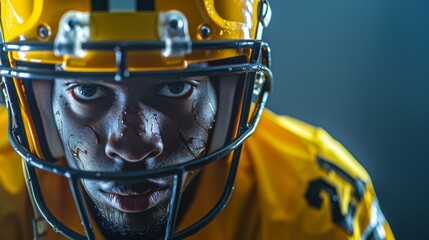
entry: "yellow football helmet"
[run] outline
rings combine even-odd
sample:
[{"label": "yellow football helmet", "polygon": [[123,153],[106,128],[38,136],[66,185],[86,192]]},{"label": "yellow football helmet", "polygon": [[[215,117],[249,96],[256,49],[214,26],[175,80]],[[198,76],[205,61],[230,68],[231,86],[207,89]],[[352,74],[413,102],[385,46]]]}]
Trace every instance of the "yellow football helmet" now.
[{"label": "yellow football helmet", "polygon": [[[262,31],[269,23],[271,13],[268,0],[188,0],[182,1],[160,0],[109,1],[95,0],[1,0],[1,27],[2,41],[0,74],[2,78],[2,86],[9,112],[9,137],[12,145],[24,160],[24,168],[28,178],[27,183],[37,210],[55,230],[72,239],[95,239],[93,220],[87,202],[85,181],[130,181],[168,177],[172,179],[167,207],[166,225],[162,227],[163,239],[181,239],[194,233],[206,225],[218,215],[227,202],[232,192],[242,144],[254,131],[271,87],[270,52],[268,45],[261,41]],[[70,88],[74,87],[70,92],[92,97],[100,92],[91,85],[100,83],[111,86],[154,79],[180,79],[197,78],[204,75],[209,79],[216,93],[215,110],[207,130],[208,138],[200,147],[190,144],[190,152],[197,152],[192,159],[156,167],[143,167],[117,171],[87,169],[63,160],[68,157],[79,163],[79,154],[86,154],[87,150],[72,132],[62,138],[65,123],[61,109],[71,107],[64,103],[59,110],[52,107],[63,95],[54,100],[54,82],[60,82]],[[190,174],[197,171],[217,161],[228,162],[229,170],[222,192],[212,208],[193,224],[183,229],[176,229],[182,195]],[[56,175],[69,182],[72,195],[84,230],[68,226],[49,206],[45,191],[40,185],[44,174]],[[164,85],[168,90],[154,88],[158,96],[162,94],[170,97],[182,91],[185,85]],[[121,127],[130,117],[130,108],[124,108],[117,119],[111,119],[110,124]],[[103,126],[89,127],[84,121],[83,125],[97,136],[96,143],[103,145],[108,144],[107,137],[97,133]],[[193,102],[189,106],[193,120],[200,123]],[[138,125],[135,130],[140,136],[146,131]],[[131,116],[141,121],[139,110]],[[169,102],[168,109],[177,108],[175,104]],[[100,96],[111,93],[103,89]],[[142,89],[138,91],[150,94],[150,90]],[[160,123],[161,128],[167,128],[166,123]],[[128,128],[133,129],[134,123],[129,123]],[[184,142],[196,139],[188,137]],[[74,86],[81,81],[86,84]],[[147,102],[156,101],[148,97]]]}]

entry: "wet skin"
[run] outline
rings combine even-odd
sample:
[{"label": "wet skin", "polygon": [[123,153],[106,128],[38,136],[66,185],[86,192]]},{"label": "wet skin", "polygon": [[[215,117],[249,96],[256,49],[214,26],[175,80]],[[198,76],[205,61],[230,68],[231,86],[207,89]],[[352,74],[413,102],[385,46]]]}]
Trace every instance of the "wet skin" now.
[{"label": "wet skin", "polygon": [[[113,172],[135,170],[153,169],[188,161],[205,154],[211,129],[214,123],[217,105],[216,95],[213,86],[207,77],[194,77],[187,79],[134,79],[122,84],[106,81],[56,80],[53,87],[52,102],[56,123],[65,151],[68,164],[76,168],[93,171],[104,171]],[[164,225],[168,214],[167,209],[171,194],[172,176],[154,179],[142,179],[130,181],[97,181],[83,180],[83,186],[94,204],[93,208],[97,219],[102,222],[101,229],[106,232],[115,232],[123,236],[141,236],[159,231]],[[185,189],[195,174],[186,173]]]}]

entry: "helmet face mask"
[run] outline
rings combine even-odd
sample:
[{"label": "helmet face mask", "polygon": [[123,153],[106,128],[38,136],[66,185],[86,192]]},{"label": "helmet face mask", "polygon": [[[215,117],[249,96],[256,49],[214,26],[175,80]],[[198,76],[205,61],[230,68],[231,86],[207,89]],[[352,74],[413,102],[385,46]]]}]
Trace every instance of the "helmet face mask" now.
[{"label": "helmet face mask", "polygon": [[[209,41],[192,36],[188,37],[170,33],[159,34],[158,41],[123,36],[101,41],[96,38],[69,43],[63,41],[60,46],[52,41],[17,41],[9,36],[4,36],[1,69],[10,116],[10,140],[24,160],[30,191],[40,213],[56,230],[73,239],[95,239],[93,225],[97,225],[106,236],[114,238],[129,237],[183,238],[198,231],[218,215],[228,200],[232,191],[242,143],[254,131],[270,89],[269,47],[261,41],[224,38],[212,32]],[[54,189],[43,187],[48,174],[70,185],[69,195],[75,200],[76,208],[71,210],[84,226],[74,226],[65,220],[63,209],[57,209],[49,196]],[[206,178],[216,178],[219,186],[212,189],[214,199],[205,210],[193,215],[192,221],[183,223],[192,201],[198,201],[198,190]],[[192,22],[187,13],[174,12],[186,19],[184,26],[209,26],[216,30],[212,22],[204,24]],[[89,11],[89,19],[103,21],[103,17]],[[143,17],[130,14],[130,18],[150,18],[150,14]],[[163,13],[163,18],[172,19],[168,11]],[[85,36],[83,26],[76,36]],[[256,31],[243,28],[238,31]],[[51,57],[54,51],[60,56]]]},{"label": "helmet face mask", "polygon": [[[217,100],[213,85],[206,76],[198,76],[188,79],[161,79],[131,80],[120,83],[71,80],[56,80],[53,87],[53,110],[68,164],[82,170],[100,172],[124,172],[132,170],[144,170],[157,169],[182,163],[204,156],[214,122],[217,108]],[[117,228],[129,234],[162,229],[166,223],[168,206],[173,187],[173,175],[161,177],[123,181],[105,181],[83,180],[82,185],[94,205],[93,209],[111,232]],[[198,170],[182,172],[183,182],[181,188],[186,189],[192,177],[197,176]]]}]

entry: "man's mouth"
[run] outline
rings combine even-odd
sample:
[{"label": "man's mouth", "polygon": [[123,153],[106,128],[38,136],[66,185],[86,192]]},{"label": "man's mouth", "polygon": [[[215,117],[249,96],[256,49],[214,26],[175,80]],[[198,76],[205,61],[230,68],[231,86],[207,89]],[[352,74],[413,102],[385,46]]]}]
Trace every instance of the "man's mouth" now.
[{"label": "man's mouth", "polygon": [[[141,188],[135,188],[131,186],[125,185],[121,185],[120,187],[114,186],[112,188],[104,189],[100,189],[100,191],[104,197],[107,203],[113,207],[121,211],[131,213],[142,212],[150,209],[157,205],[160,202],[168,197],[168,187],[159,185],[152,184],[148,187]],[[148,186],[142,182],[140,186]]]}]

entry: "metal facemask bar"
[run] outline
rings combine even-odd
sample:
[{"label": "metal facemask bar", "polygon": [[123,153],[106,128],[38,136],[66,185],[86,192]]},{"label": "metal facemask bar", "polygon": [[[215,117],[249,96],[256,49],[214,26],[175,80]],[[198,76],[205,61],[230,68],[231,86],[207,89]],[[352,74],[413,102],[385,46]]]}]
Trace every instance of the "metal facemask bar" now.
[{"label": "metal facemask bar", "polygon": [[[167,225],[164,239],[181,239],[195,233],[205,226],[217,216],[225,206],[230,197],[232,192],[240,154],[243,142],[253,133],[261,115],[271,87],[272,72],[269,68],[270,60],[270,52],[267,44],[259,41],[251,40],[242,40],[238,41],[192,41],[192,49],[251,49],[252,54],[248,63],[216,66],[199,69],[171,70],[163,71],[129,71],[126,62],[126,56],[129,51],[159,50],[164,51],[168,44],[164,42],[92,42],[82,43],[81,49],[91,51],[116,51],[117,60],[117,72],[60,72],[53,70],[40,70],[37,65],[44,64],[32,64],[32,67],[19,68],[12,68],[7,57],[11,51],[54,51],[54,44],[47,42],[14,42],[2,44],[0,75],[5,83],[9,113],[9,138],[13,147],[25,161],[33,197],[40,212],[55,230],[72,239],[96,239],[79,182],[81,179],[104,180],[126,180],[138,178],[173,176],[174,182],[170,201]],[[14,78],[49,80],[57,78],[72,78],[93,80],[104,79],[112,79],[112,81],[124,80],[128,78],[158,76],[162,77],[175,76],[191,76],[223,74],[227,73],[248,73],[243,97],[242,106],[236,106],[243,110],[239,120],[237,136],[223,147],[210,154],[191,161],[158,169],[112,173],[104,172],[83,171],[59,165],[39,158],[27,150],[28,148],[24,132],[24,125],[20,111],[18,95],[14,86]],[[183,173],[196,168],[202,167],[216,160],[222,159],[234,150],[232,162],[227,181],[222,195],[217,203],[207,214],[194,224],[179,232],[174,234],[176,221],[180,200],[181,186]],[[36,174],[36,168],[67,178],[80,216],[86,233],[86,237],[71,229],[55,218],[48,208],[43,198]],[[256,75],[262,76],[264,81],[257,81],[262,92],[256,103],[256,109],[249,124],[248,120],[255,83]]]}]

